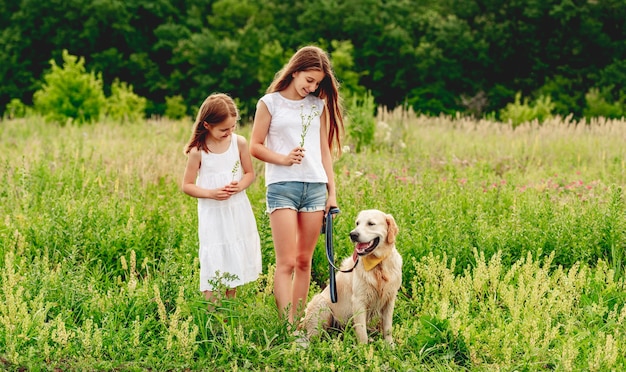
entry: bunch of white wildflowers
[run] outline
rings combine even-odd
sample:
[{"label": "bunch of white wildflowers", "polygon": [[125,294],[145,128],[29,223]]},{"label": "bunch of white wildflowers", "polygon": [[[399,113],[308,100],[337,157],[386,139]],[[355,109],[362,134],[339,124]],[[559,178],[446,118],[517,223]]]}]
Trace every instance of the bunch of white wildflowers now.
[{"label": "bunch of white wildflowers", "polygon": [[300,116],[301,116],[302,125],[301,140],[299,146],[302,147],[304,146],[304,141],[310,125],[313,119],[321,113],[317,109],[317,105],[312,105],[309,114],[307,115],[304,114],[304,106],[302,103],[301,108],[301,112]]}]

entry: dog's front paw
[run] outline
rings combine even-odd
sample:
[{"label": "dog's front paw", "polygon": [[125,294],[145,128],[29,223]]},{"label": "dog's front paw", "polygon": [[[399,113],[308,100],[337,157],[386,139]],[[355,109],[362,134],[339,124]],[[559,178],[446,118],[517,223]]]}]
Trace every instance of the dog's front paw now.
[{"label": "dog's front paw", "polygon": [[294,333],[295,341],[294,341],[299,349],[307,349],[309,345],[309,340],[305,332],[299,330]]}]

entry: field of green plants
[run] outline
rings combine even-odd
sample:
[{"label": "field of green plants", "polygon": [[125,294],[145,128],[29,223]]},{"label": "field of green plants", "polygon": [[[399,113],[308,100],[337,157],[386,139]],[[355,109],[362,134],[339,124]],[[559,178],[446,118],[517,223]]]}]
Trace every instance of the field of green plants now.
[{"label": "field of green plants", "polygon": [[[461,118],[416,116],[410,112],[379,110],[374,138],[366,145],[345,139],[346,151],[335,163],[340,212],[334,225],[336,259],[352,254],[348,234],[360,209],[377,208],[393,215],[401,229],[396,244],[404,259],[403,283],[394,315],[394,347],[390,347],[374,332],[371,344],[358,345],[352,329],[324,334],[305,350],[298,347],[289,328],[277,315],[272,294],[273,249],[268,219],[264,212],[263,164],[256,162],[258,179],[247,191],[256,214],[262,243],[264,271],[259,281],[241,287],[237,296],[209,312],[198,287],[196,201],[182,193],[179,187],[186,161],[182,150],[191,132],[191,122],[153,121],[121,124],[103,122],[85,126],[57,126],[35,118],[0,121],[0,370],[226,371],[433,371],[456,370],[489,371],[605,371],[626,369],[626,287],[625,283],[626,241],[626,122],[599,120],[581,125],[562,118],[516,126]],[[315,255],[311,294],[320,290],[329,278],[322,237]],[[250,125],[245,122],[238,132],[248,137]]]}]

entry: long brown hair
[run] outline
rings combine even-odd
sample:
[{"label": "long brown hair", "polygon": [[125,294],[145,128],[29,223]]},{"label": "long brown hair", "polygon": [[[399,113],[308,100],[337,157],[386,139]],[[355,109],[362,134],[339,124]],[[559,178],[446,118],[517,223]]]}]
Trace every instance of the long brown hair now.
[{"label": "long brown hair", "polygon": [[204,125],[205,122],[212,126],[220,124],[230,117],[238,117],[239,115],[235,102],[231,97],[223,93],[213,93],[206,98],[202,104],[197,114],[193,127],[191,137],[183,153],[188,154],[194,148],[210,152],[206,143],[206,139],[208,132]]},{"label": "long brown hair", "polygon": [[318,89],[312,94],[324,100],[328,111],[329,129],[327,138],[331,151],[335,149],[337,154],[341,155],[341,135],[343,134],[344,126],[341,99],[339,95],[339,84],[334,74],[330,60],[325,51],[316,46],[306,46],[301,48],[291,57],[289,61],[276,75],[273,81],[267,89],[266,93],[271,93],[284,90],[289,86],[293,79],[293,73],[301,71],[313,70],[322,71],[325,75],[319,85]]}]

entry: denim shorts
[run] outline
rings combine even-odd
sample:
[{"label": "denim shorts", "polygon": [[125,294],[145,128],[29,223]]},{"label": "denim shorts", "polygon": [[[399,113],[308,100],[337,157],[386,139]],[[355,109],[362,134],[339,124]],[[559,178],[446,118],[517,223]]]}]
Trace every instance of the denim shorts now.
[{"label": "denim shorts", "polygon": [[288,208],[300,212],[313,212],[325,210],[327,191],[326,183],[291,182],[279,182],[268,185],[266,195],[267,213],[270,214],[275,210]]}]

